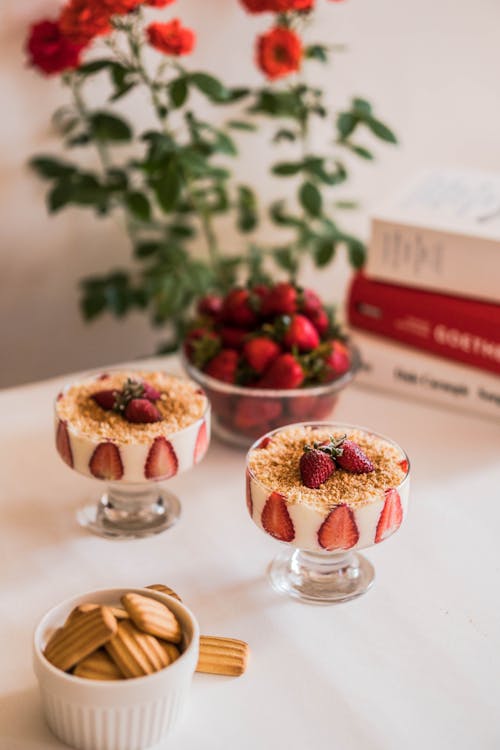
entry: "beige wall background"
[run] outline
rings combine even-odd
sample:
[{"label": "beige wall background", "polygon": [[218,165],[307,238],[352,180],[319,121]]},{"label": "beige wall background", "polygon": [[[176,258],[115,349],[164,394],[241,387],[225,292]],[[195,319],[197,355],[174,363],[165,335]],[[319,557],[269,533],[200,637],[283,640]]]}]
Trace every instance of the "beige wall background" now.
[{"label": "beige wall background", "polygon": [[[88,211],[72,209],[50,218],[45,211],[43,186],[26,168],[27,159],[34,153],[58,150],[50,126],[50,115],[66,98],[56,79],[44,79],[26,67],[22,48],[27,26],[35,19],[57,12],[58,3],[47,0],[1,0],[2,20],[0,31],[0,237],[0,387],[152,353],[161,334],[152,331],[145,319],[136,314],[119,323],[108,315],[89,325],[84,324],[78,310],[78,282],[81,277],[130,263],[130,250],[121,226],[111,219],[97,220]],[[345,0],[344,4],[319,0],[313,37],[326,42],[346,43],[349,51],[337,55],[328,74],[318,65],[315,81],[326,87],[330,101],[341,108],[352,94],[364,95],[375,103],[378,114],[395,128],[402,142],[397,149],[374,144],[380,159],[373,165],[356,165],[353,182],[338,197],[361,197],[363,211],[349,218],[350,227],[368,235],[367,213],[377,200],[423,165],[472,167],[500,171],[500,93],[498,75],[500,68],[500,1],[492,0]],[[189,65],[210,69],[231,84],[253,83],[259,79],[252,62],[253,35],[268,25],[269,17],[247,17],[236,0],[177,0],[176,5],[151,15],[169,17],[174,13],[198,29],[199,43]],[[257,140],[242,138],[241,177],[257,184],[264,199],[275,195],[277,184],[266,177],[267,133],[264,129]],[[339,258],[334,267],[320,273],[305,268],[303,280],[317,286],[330,301],[341,302],[349,272],[344,258]],[[128,113],[147,124],[146,103],[139,97],[130,102]],[[225,228],[226,245],[233,248],[240,241],[230,228]],[[324,131],[313,134],[316,147],[326,150]],[[88,94],[97,100],[103,93],[97,86]]]}]

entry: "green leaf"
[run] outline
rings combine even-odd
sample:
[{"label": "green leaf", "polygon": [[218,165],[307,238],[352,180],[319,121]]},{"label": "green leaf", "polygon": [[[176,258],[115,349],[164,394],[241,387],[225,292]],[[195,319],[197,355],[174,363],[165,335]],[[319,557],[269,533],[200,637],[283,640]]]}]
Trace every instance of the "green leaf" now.
[{"label": "green leaf", "polygon": [[364,99],[360,98],[354,98],[352,102],[352,106],[358,115],[361,115],[363,118],[371,115],[372,111],[372,106],[369,102]]},{"label": "green leaf", "polygon": [[214,149],[218,152],[233,156],[236,156],[238,152],[235,144],[233,140],[226,134],[221,131],[216,131],[216,137],[214,143]]},{"label": "green leaf", "polygon": [[133,215],[136,218],[142,221],[149,221],[151,217],[151,207],[148,198],[142,193],[138,191],[132,191],[125,194],[125,203],[128,209]]},{"label": "green leaf", "polygon": [[324,63],[328,62],[328,49],[325,45],[317,44],[306,47],[305,52],[305,57],[309,59],[314,59]]},{"label": "green leaf", "polygon": [[75,167],[67,162],[48,156],[42,156],[38,157],[35,157],[30,160],[29,165],[40,177],[47,179],[59,178],[68,176],[75,172]]},{"label": "green leaf", "polygon": [[106,170],[106,187],[110,190],[117,191],[126,190],[128,183],[128,177],[127,172],[123,169],[113,167]]},{"label": "green leaf", "polygon": [[359,121],[357,117],[353,114],[349,112],[343,112],[338,115],[337,122],[337,129],[342,140],[344,140],[349,137],[354,130],[357,125]]},{"label": "green leaf", "polygon": [[304,162],[281,162],[274,165],[271,171],[273,175],[280,176],[284,176],[295,175],[299,173],[304,167]]},{"label": "green leaf", "polygon": [[174,237],[181,238],[189,238],[193,237],[196,233],[194,228],[188,225],[184,224],[177,223],[173,223],[168,226],[168,233]]},{"label": "green leaf", "polygon": [[231,95],[229,90],[215,77],[202,72],[191,73],[189,77],[190,82],[201,92],[208,97],[211,101],[216,102],[227,101]]},{"label": "green leaf", "polygon": [[298,138],[297,133],[289,129],[285,128],[280,128],[276,133],[273,138],[273,143],[278,143],[282,141],[286,141],[293,142]]},{"label": "green leaf", "polygon": [[298,263],[292,251],[289,247],[285,247],[281,248],[278,248],[274,250],[273,254],[275,261],[279,267],[284,269],[291,273],[291,274],[295,274],[298,269]]},{"label": "green leaf", "polygon": [[102,291],[96,292],[97,291],[86,290],[80,302],[80,306],[84,319],[88,321],[92,320],[105,310],[106,306],[106,299]]},{"label": "green leaf", "polygon": [[84,76],[98,72],[104,69],[111,68],[116,64],[113,60],[105,59],[100,59],[92,61],[79,66],[77,73]]},{"label": "green leaf", "polygon": [[321,214],[322,206],[322,197],[317,187],[311,182],[308,181],[303,183],[299,191],[299,200],[306,212],[313,216],[318,216]]},{"label": "green leaf", "polygon": [[389,143],[396,144],[398,142],[396,137],[392,130],[391,130],[384,124],[378,120],[372,117],[365,119],[366,124],[370,129],[375,136],[384,141]]},{"label": "green leaf", "polygon": [[170,212],[174,207],[180,195],[182,187],[182,181],[178,166],[175,162],[171,162],[165,171],[163,175],[155,180],[153,184],[157,199],[164,212]]},{"label": "green leaf", "polygon": [[235,120],[231,120],[227,123],[228,127],[238,130],[246,131],[250,132],[254,132],[258,129],[254,124],[246,121]]},{"label": "green leaf", "polygon": [[131,81],[125,84],[114,92],[108,100],[112,102],[119,100],[121,98],[133,88],[137,85],[137,81]]},{"label": "green leaf", "polygon": [[139,244],[135,246],[134,251],[134,255],[139,258],[147,258],[153,256],[157,254],[161,248],[161,244],[157,242],[145,242]]},{"label": "green leaf", "polygon": [[364,264],[366,257],[366,247],[361,241],[354,237],[347,235],[343,238],[347,244],[349,263],[356,269],[360,269]]},{"label": "green leaf", "polygon": [[242,185],[238,187],[238,198],[237,202],[238,220],[237,225],[239,230],[243,233],[247,233],[253,231],[257,225],[258,221],[257,208],[257,202],[255,194],[248,186]]},{"label": "green leaf", "polygon": [[63,182],[59,182],[52,188],[47,197],[47,206],[49,213],[55,213],[58,211],[70,202],[70,192],[69,185]]},{"label": "green leaf", "polygon": [[299,228],[303,228],[305,225],[301,219],[285,212],[284,207],[284,201],[277,201],[270,205],[269,213],[270,217],[274,223],[280,226],[287,226]]},{"label": "green leaf", "polygon": [[341,210],[357,210],[360,206],[359,202],[355,201],[339,200],[334,202],[335,207]]},{"label": "green leaf", "polygon": [[335,253],[335,244],[331,239],[325,238],[320,238],[317,242],[314,251],[314,261],[316,266],[321,268],[329,264],[333,258]]},{"label": "green leaf", "polygon": [[172,81],[169,86],[169,92],[171,104],[175,108],[179,108],[185,104],[189,93],[186,76],[180,76]]},{"label": "green leaf", "polygon": [[93,136],[98,140],[105,141],[120,141],[122,142],[130,140],[132,136],[132,130],[125,120],[108,112],[102,111],[96,111],[90,117],[90,125]]},{"label": "green leaf", "polygon": [[362,158],[366,160],[374,160],[374,154],[364,147],[355,144],[347,143],[346,144],[351,151]]}]

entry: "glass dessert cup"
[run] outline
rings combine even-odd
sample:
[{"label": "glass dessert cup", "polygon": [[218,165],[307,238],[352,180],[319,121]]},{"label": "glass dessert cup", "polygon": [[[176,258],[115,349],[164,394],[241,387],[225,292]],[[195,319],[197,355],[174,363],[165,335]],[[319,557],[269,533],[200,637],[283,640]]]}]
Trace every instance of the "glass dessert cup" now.
[{"label": "glass dessert cup", "polygon": [[[142,538],[163,532],[177,522],[181,512],[181,505],[177,496],[163,486],[163,482],[194,467],[206,454],[210,438],[210,404],[204,393],[196,387],[196,392],[204,397],[202,416],[178,431],[160,430],[155,434],[125,441],[109,437],[96,426],[95,434],[83,431],[70,420],[65,420],[59,412],[59,403],[68,391],[76,385],[99,381],[105,386],[105,377],[100,373],[88,373],[65,387],[55,400],[55,436],[56,448],[63,461],[71,468],[81,474],[106,483],[106,488],[98,500],[84,505],[77,512],[78,523],[92,533],[105,538],[124,539]],[[106,375],[110,377],[123,372],[141,379],[149,374],[122,368],[107,368]],[[181,383],[188,383],[187,379],[159,373]]]},{"label": "glass dessert cup", "polygon": [[189,377],[200,385],[206,393],[211,403],[213,432],[219,438],[230,445],[248,449],[255,439],[271,430],[302,420],[323,420],[330,417],[335,408],[341,392],[353,379],[360,366],[360,357],[356,348],[349,344],[350,368],[334,380],[323,384],[293,389],[268,389],[248,387],[226,383],[211,377],[194,366],[182,351],[182,364]]},{"label": "glass dessert cup", "polygon": [[[259,528],[281,542],[283,549],[268,566],[268,577],[273,588],[278,592],[307,603],[320,604],[333,604],[357,598],[369,590],[375,580],[374,566],[357,551],[380,543],[396,532],[406,516],[409,493],[409,460],[403,449],[393,441],[372,431],[352,425],[323,422],[294,424],[287,427],[319,429],[337,433],[348,433],[353,430],[361,431],[371,438],[379,439],[396,450],[401,457],[399,464],[405,477],[395,485],[354,503],[337,505],[325,512],[304,503],[288,503],[284,494],[278,492],[276,487],[268,486],[257,478],[249,463],[254,451],[265,449],[269,441],[282,430],[275,430],[259,438],[248,451],[246,465],[246,498],[249,515]],[[334,527],[347,542],[339,545],[325,542],[329,535],[332,540]],[[273,522],[269,528],[269,518]]]}]

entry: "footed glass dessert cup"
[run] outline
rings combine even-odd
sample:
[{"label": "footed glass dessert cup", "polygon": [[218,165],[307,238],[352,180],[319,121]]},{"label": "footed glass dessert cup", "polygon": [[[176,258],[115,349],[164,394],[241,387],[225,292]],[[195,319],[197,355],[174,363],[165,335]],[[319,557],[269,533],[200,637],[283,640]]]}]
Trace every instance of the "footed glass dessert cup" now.
[{"label": "footed glass dessert cup", "polygon": [[163,486],[163,482],[194,467],[205,455],[210,441],[210,404],[203,391],[191,381],[161,372],[136,371],[127,369],[110,368],[105,372],[88,373],[64,388],[55,400],[55,446],[63,461],[74,471],[107,484],[98,501],[83,506],[76,514],[79,524],[98,536],[117,539],[140,538],[163,532],[179,519],[181,507],[178,497]]},{"label": "footed glass dessert cup", "polygon": [[[409,459],[403,449],[390,439],[366,429],[347,424],[317,422],[295,424],[269,432],[254,443],[247,454],[246,469],[246,500],[249,513],[256,526],[283,544],[283,550],[274,558],[267,571],[270,582],[276,591],[307,603],[331,604],[350,600],[363,594],[372,586],[375,574],[372,564],[358,551],[384,541],[398,530],[406,515],[409,495],[410,473]],[[344,470],[337,464],[330,477],[315,490],[303,485],[300,462],[305,446],[324,445],[332,435],[337,439],[344,437],[361,447],[374,468],[368,474]]]}]

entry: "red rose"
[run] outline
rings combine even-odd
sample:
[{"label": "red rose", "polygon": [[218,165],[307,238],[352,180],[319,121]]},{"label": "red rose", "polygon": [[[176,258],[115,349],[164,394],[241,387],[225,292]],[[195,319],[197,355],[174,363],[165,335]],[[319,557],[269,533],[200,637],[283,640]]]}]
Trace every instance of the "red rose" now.
[{"label": "red rose", "polygon": [[145,0],[144,4],[151,7],[160,8],[166,7],[166,6],[171,4],[176,0]]},{"label": "red rose", "polygon": [[260,69],[271,79],[276,79],[287,75],[298,70],[300,66],[302,55],[302,43],[300,37],[294,32],[289,29],[282,27],[275,27],[265,34],[259,37],[257,41],[257,62]]},{"label": "red rose", "polygon": [[76,68],[80,63],[80,55],[84,45],[76,44],[62,35],[58,23],[47,20],[43,20],[32,25],[26,45],[26,49],[30,57],[29,64],[38,68],[48,75],[60,73],[68,69]]},{"label": "red rose", "polygon": [[273,10],[271,0],[241,0],[242,3],[246,10],[253,14],[258,13],[269,12]]},{"label": "red rose", "polygon": [[153,23],[148,26],[146,30],[149,42],[153,47],[166,54],[177,56],[189,54],[193,50],[195,43],[195,33],[189,28],[183,27],[178,19],[165,23]]},{"label": "red rose", "polygon": [[71,0],[62,10],[59,21],[61,32],[75,43],[85,44],[92,40],[95,36],[104,35],[110,33],[112,29],[109,21],[110,13],[101,0]]}]

